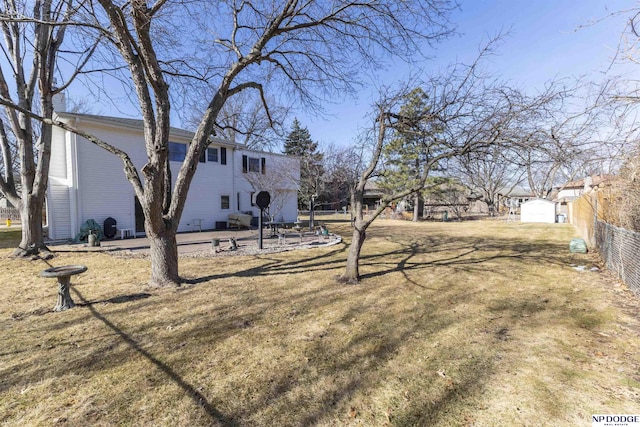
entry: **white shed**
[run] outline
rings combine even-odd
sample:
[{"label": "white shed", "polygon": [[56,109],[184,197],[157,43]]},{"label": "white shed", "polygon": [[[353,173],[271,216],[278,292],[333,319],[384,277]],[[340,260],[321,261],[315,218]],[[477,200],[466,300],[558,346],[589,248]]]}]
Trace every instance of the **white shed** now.
[{"label": "white shed", "polygon": [[521,222],[550,223],[556,223],[556,203],[543,199],[533,199],[522,204],[521,209]]}]

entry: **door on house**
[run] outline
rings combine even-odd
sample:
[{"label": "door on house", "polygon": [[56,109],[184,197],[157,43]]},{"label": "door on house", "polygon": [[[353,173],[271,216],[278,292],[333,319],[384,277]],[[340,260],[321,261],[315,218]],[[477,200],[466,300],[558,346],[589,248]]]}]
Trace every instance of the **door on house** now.
[{"label": "door on house", "polygon": [[144,219],[144,214],[142,208],[142,207],[137,196],[134,196],[135,200],[135,231],[136,233],[140,232],[144,233],[145,232],[144,225],[145,217]]}]

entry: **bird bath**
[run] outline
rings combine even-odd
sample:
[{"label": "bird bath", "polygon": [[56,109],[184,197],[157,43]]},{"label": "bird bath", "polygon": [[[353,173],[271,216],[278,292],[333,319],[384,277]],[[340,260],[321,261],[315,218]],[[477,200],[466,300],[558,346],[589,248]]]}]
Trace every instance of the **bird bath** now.
[{"label": "bird bath", "polygon": [[70,277],[84,272],[87,270],[87,266],[77,265],[69,265],[67,266],[54,267],[42,271],[41,276],[47,278],[56,278],[58,282],[58,298],[57,303],[53,310],[57,312],[66,310],[72,308],[76,305],[70,295]]}]

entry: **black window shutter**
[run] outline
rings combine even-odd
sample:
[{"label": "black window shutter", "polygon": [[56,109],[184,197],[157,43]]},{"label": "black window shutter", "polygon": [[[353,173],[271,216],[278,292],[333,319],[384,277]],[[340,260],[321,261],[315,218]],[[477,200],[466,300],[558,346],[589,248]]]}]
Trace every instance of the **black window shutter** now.
[{"label": "black window shutter", "polygon": [[266,168],[266,158],[262,157],[261,160],[261,170],[262,174],[265,174]]},{"label": "black window shutter", "polygon": [[226,147],[221,147],[220,150],[220,162],[222,165],[226,165],[227,163],[227,151]]},{"label": "black window shutter", "polygon": [[243,173],[247,173],[248,169],[248,157],[245,155],[243,155],[242,158],[242,169]]}]

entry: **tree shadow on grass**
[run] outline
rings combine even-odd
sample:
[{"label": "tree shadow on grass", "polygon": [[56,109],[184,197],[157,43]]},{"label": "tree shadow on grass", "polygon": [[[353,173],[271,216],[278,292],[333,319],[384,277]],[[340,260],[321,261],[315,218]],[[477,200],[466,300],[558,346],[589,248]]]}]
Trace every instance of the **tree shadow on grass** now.
[{"label": "tree shadow on grass", "polygon": [[[407,281],[417,286],[421,286],[407,274],[412,270],[420,270],[431,267],[449,267],[471,271],[476,270],[486,273],[490,268],[486,265],[492,262],[504,260],[515,260],[520,262],[539,263],[558,265],[565,265],[567,260],[563,257],[555,255],[562,249],[558,246],[543,243],[517,242],[499,239],[480,241],[476,239],[462,240],[458,239],[439,239],[438,243],[431,242],[427,245],[418,242],[396,243],[401,245],[399,249],[383,253],[361,257],[361,267],[378,266],[382,263],[390,265],[388,268],[369,273],[361,274],[361,280],[382,276],[396,272],[401,273]],[[422,261],[410,261],[417,256],[421,254],[434,255],[438,253],[443,253],[443,257]],[[402,258],[396,262],[397,256]]]},{"label": "tree shadow on grass", "polygon": [[253,258],[264,261],[264,264],[254,267],[230,273],[224,273],[205,276],[192,279],[186,279],[185,283],[194,285],[208,282],[213,280],[234,277],[244,277],[267,276],[298,272],[303,271],[309,271],[320,268],[326,269],[332,266],[339,266],[345,263],[343,259],[330,259],[337,255],[346,251],[346,246],[342,246],[323,253],[315,251],[313,253],[318,255],[316,256],[287,261],[265,255],[257,255]]},{"label": "tree shadow on grass", "polygon": [[[275,425],[340,425],[349,423],[348,409],[354,396],[368,396],[388,387],[387,381],[399,381],[399,389],[388,389],[390,393],[401,397],[404,392],[418,395],[423,387],[445,388],[444,384],[437,384],[437,376],[424,368],[420,369],[426,376],[409,385],[402,384],[403,380],[412,381],[409,377],[397,378],[393,366],[397,363],[396,359],[406,346],[423,340],[428,341],[454,324],[457,318],[434,308],[442,305],[438,300],[445,297],[435,295],[433,303],[434,310],[423,311],[424,307],[404,305],[388,311],[380,310],[378,299],[354,301],[354,306],[344,312],[340,318],[328,325],[322,333],[306,338],[299,344],[303,349],[297,351],[303,361],[290,365],[283,363],[281,369],[274,368],[267,379],[268,387],[256,388],[248,384],[238,384],[239,388],[245,387],[252,390],[252,399],[244,403],[237,413],[238,419],[249,419],[255,414],[275,413],[279,418],[273,421]],[[455,389],[448,393],[440,394],[436,400],[420,401],[419,408],[411,408],[390,421],[395,425],[430,425],[426,423],[399,423],[395,420],[411,420],[423,410],[436,414],[441,406],[443,414],[451,404],[450,400],[457,392],[464,396],[478,391],[493,373],[493,354],[473,360],[476,365],[467,367],[464,377],[456,381]],[[430,356],[446,362],[448,355],[446,349],[433,347],[433,352]],[[322,311],[323,306],[334,304],[325,299],[317,302],[317,310]],[[363,425],[382,425],[377,417],[377,421],[362,419]],[[418,322],[406,322],[407,318],[414,319],[419,318]],[[358,325],[359,319],[366,319],[362,325]],[[350,339],[341,339],[347,333]]]},{"label": "tree shadow on grass", "polygon": [[[151,294],[147,293],[135,293],[137,294],[122,295],[106,299],[93,301],[83,301],[75,305],[88,307],[95,304],[106,304],[104,303],[118,304],[135,301],[139,300],[146,299],[152,296]],[[75,292],[78,294],[80,292]]]},{"label": "tree shadow on grass", "polygon": [[[566,248],[545,242],[528,242],[515,239],[506,239],[448,238],[440,236],[439,238],[425,238],[407,242],[386,239],[399,246],[395,249],[373,254],[361,255],[360,260],[360,270],[374,267],[376,271],[361,274],[360,279],[364,280],[383,276],[397,272],[401,273],[407,281],[417,286],[422,287],[416,280],[411,279],[408,273],[413,270],[420,270],[432,267],[453,267],[458,269],[475,270],[486,272],[488,263],[504,260],[513,260],[524,262],[564,265],[568,262],[564,257],[556,255]],[[339,256],[346,253],[347,245],[343,245],[339,248],[322,253],[315,256],[290,260],[258,255],[254,258],[266,261],[258,266],[233,272],[210,275],[186,280],[187,284],[198,284],[230,277],[250,277],[302,273],[320,270],[325,271],[343,269],[346,265],[346,259]],[[411,261],[418,255],[429,255],[432,259]],[[440,252],[442,257],[436,257]],[[379,268],[386,265],[388,268]]]},{"label": "tree shadow on grass", "polygon": [[[122,295],[106,299],[93,301],[81,302],[77,302],[75,306],[84,307],[96,304],[118,304],[140,300],[151,297],[152,295],[148,293],[135,293],[137,294]],[[16,312],[11,314],[11,319],[15,321],[21,321],[33,316],[40,316],[57,313],[51,308],[46,308],[42,307],[28,312]],[[76,292],[75,286],[70,289]]]},{"label": "tree shadow on grass", "polygon": [[216,409],[207,400],[203,394],[188,383],[180,376],[167,364],[161,361],[148,351],[143,348],[131,337],[119,328],[112,322],[96,310],[93,306],[94,303],[87,301],[78,290],[74,288],[74,292],[80,299],[85,306],[88,307],[94,317],[102,322],[119,336],[130,347],[152,363],[184,391],[193,401],[195,405],[203,409],[211,420],[225,426],[234,426],[238,425],[235,421],[229,418]]},{"label": "tree shadow on grass", "polygon": [[[198,331],[206,330],[206,342],[213,344],[229,337],[247,334],[251,345],[265,344],[274,347],[272,341],[279,338],[268,334],[273,316],[263,321],[262,316],[294,306],[312,316],[332,308],[336,302],[346,298],[350,306],[330,323],[321,325],[326,331],[302,340],[301,361],[274,363],[274,369],[267,372],[268,383],[244,377],[231,385],[229,394],[217,394],[212,386],[210,393],[215,397],[206,399],[207,389],[201,391],[178,374],[182,365],[170,366],[97,310],[96,302],[126,302],[126,296],[100,301],[87,301],[76,289],[72,288],[93,316],[115,333],[126,346],[150,362],[183,391],[213,424],[232,425],[255,424],[254,414],[273,412],[276,416],[272,425],[348,424],[350,420],[346,412],[354,397],[373,393],[387,381],[397,381],[392,368],[396,357],[409,342],[435,340],[438,334],[460,320],[453,315],[447,294],[426,291],[430,301],[418,305],[398,304],[396,313],[379,303],[391,288],[387,287],[379,294],[382,298],[361,298],[361,291],[352,287],[319,287],[293,294],[284,301],[281,289],[274,286],[272,291],[263,295],[259,300],[248,299],[249,311],[240,318],[233,317],[234,309],[245,301],[241,299],[212,306],[219,315],[208,320],[203,314],[211,307],[197,308],[179,314],[181,323],[198,325],[180,331],[181,336],[171,338],[177,342],[189,342]],[[458,239],[439,244],[411,242],[383,253],[366,255],[363,259],[370,267],[383,265],[382,270],[367,277],[399,271],[405,274],[413,270],[438,266],[474,266],[501,257],[521,259],[528,262],[548,261],[555,262],[552,257],[526,254],[541,248],[532,246],[522,250],[506,250],[502,253],[482,253],[505,245],[497,241],[479,243],[476,238],[463,242]],[[420,389],[437,388],[435,399],[421,399],[392,415],[389,423],[396,425],[428,425],[451,416],[449,410],[461,400],[472,401],[493,374],[496,361],[494,352],[474,359],[474,364],[465,365],[454,384],[448,385],[426,365],[418,371],[423,378],[413,385],[398,384],[399,391],[392,390],[394,396],[402,400],[404,391],[419,394]],[[235,273],[238,277],[304,272],[308,265],[317,270],[328,264],[334,267],[344,264],[339,251],[331,251],[314,257],[285,261],[276,257],[263,257],[264,265]],[[103,352],[111,348],[96,345],[92,354],[77,360],[89,369],[98,370]],[[527,310],[525,314],[536,314],[531,307],[511,304],[498,307],[510,317],[520,318],[520,310]],[[248,400],[234,404],[236,408],[223,414],[212,405],[211,400],[228,402],[244,398]],[[449,354],[441,347],[426,347],[430,356],[446,363]],[[250,365],[254,359],[248,346],[246,353],[238,355],[238,361]],[[359,327],[349,319],[363,319],[368,312],[375,315]],[[434,257],[425,263],[413,258],[430,253]],[[299,339],[295,333],[281,340],[286,344]],[[383,281],[375,281],[370,289],[373,294]],[[285,347],[275,351],[284,358],[289,350]],[[252,391],[251,398],[237,390],[245,388]],[[119,355],[125,363],[131,351]],[[299,325],[309,329],[313,319]],[[462,343],[460,347],[474,350],[468,343]],[[419,287],[419,280],[406,276]],[[340,335],[349,335],[349,340],[341,340]],[[296,322],[304,316],[296,314]],[[402,380],[410,380],[408,372]],[[213,278],[228,277],[216,274]],[[288,410],[290,418],[284,418]]]}]

